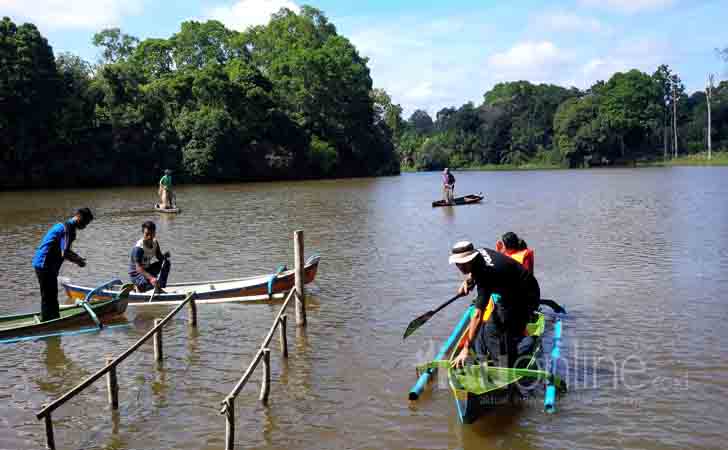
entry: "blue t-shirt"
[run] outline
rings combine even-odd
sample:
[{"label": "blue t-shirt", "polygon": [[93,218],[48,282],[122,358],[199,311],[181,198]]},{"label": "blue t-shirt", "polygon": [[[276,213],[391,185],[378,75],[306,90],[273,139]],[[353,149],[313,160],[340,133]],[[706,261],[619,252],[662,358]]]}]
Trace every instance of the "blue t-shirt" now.
[{"label": "blue t-shirt", "polygon": [[66,224],[58,223],[51,227],[42,240],[34,255],[32,262],[34,268],[51,271],[58,273],[63,262],[63,256],[66,251],[70,250],[72,242],[76,239],[75,227],[71,226],[68,222]]}]

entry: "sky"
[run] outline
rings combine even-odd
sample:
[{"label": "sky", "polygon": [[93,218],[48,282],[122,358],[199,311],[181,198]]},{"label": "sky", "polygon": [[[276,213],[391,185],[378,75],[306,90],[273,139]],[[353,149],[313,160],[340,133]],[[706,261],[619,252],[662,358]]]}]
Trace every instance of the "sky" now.
[{"label": "sky", "polygon": [[337,28],[338,33],[348,38],[369,61],[374,87],[386,89],[394,102],[403,106],[405,119],[417,109],[425,109],[432,117],[443,107],[459,107],[468,102],[481,105],[485,93],[498,82],[524,80],[585,89],[598,80],[607,80],[613,73],[635,68],[651,74],[661,64],[667,64],[680,75],[689,93],[704,89],[708,73],[715,73],[718,79],[728,79],[728,65],[718,58],[715,49],[728,47],[728,0],[519,0],[515,1],[481,0],[416,1],[412,0],[201,0],[0,0],[0,16],[8,16],[16,23],[33,22],[48,40],[55,53],[72,52],[91,62],[97,61],[100,53],[91,43],[92,34],[105,28],[116,27],[139,38],[168,38],[178,30],[182,21],[218,19],[231,29],[242,30],[249,26],[267,23],[272,13],[283,7],[296,11],[304,4],[319,8]]}]

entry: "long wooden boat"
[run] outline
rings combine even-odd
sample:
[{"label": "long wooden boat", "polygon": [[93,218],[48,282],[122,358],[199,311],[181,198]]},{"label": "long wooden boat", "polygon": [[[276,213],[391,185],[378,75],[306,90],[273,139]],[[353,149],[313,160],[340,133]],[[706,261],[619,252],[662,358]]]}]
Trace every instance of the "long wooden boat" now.
[{"label": "long wooden boat", "polygon": [[478,194],[472,194],[460,197],[454,198],[452,203],[449,203],[444,200],[440,200],[432,202],[432,207],[437,207],[452,206],[472,204],[479,203],[486,197],[481,193]]},{"label": "long wooden boat", "polygon": [[[176,302],[184,300],[189,293],[195,292],[198,300],[218,300],[265,295],[270,296],[290,290],[294,286],[295,280],[294,270],[281,270],[274,273],[244,278],[210,281],[179,283],[170,283],[163,289],[164,293],[157,293],[150,303]],[[304,265],[304,283],[311,283],[315,279],[320,259],[320,255],[313,255],[307,259]],[[62,285],[70,299],[83,299],[90,292],[92,288],[72,284],[64,281]],[[121,289],[123,283],[119,282],[99,292],[93,296],[91,300],[108,300]],[[129,295],[129,304],[148,303],[152,294],[152,290],[142,293],[132,291]]]},{"label": "long wooden boat", "polygon": [[[94,321],[83,305],[61,305],[59,318],[43,322],[40,319],[40,312],[4,316],[0,316],[0,339],[16,338],[40,335],[83,325],[94,325]],[[128,303],[126,298],[114,298],[100,302],[92,303],[88,305],[102,322],[112,320],[125,313]]]}]

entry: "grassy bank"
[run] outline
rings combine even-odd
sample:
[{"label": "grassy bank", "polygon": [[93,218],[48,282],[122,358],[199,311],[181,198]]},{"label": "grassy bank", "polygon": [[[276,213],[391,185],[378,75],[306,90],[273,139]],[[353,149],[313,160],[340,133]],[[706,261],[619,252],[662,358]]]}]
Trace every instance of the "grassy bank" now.
[{"label": "grassy bank", "polygon": [[664,161],[642,162],[638,163],[639,166],[728,166],[728,151],[721,151],[719,152],[713,152],[709,161],[707,152],[703,152],[679,157],[675,159]]},{"label": "grassy bank", "polygon": [[[526,170],[546,170],[561,169],[565,168],[556,164],[537,162],[518,165],[510,164],[502,164],[498,165],[494,164],[480,165],[476,165],[464,167],[453,167],[450,169],[457,171],[503,171]],[[404,172],[420,172],[415,168],[402,166],[401,171]]]}]

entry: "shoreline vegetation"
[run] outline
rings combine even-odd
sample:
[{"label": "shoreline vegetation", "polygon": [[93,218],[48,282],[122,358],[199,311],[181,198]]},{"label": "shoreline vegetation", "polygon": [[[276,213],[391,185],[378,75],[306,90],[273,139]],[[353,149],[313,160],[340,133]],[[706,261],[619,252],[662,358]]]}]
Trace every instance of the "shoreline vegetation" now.
[{"label": "shoreline vegetation", "polygon": [[[0,20],[0,182],[0,190],[157,184],[164,169],[172,169],[176,184],[238,182],[397,175],[402,172],[443,170],[549,170],[566,168],[705,165],[728,165],[728,80],[688,95],[678,73],[663,64],[651,74],[635,69],[617,73],[584,89],[520,81],[500,82],[483,94],[481,102],[443,108],[433,116],[418,108],[405,120],[402,107],[383,89],[375,87],[368,61],[320,10],[304,5],[298,13],[282,8],[267,24],[236,32],[213,20],[181,22],[179,31],[167,38],[138,39],[115,28],[101,30],[90,39],[100,52],[99,60],[92,63],[70,53],[56,54],[33,23],[16,24],[9,16]],[[716,150],[710,162],[704,154],[710,141]],[[728,63],[728,47],[716,54]]]}]

